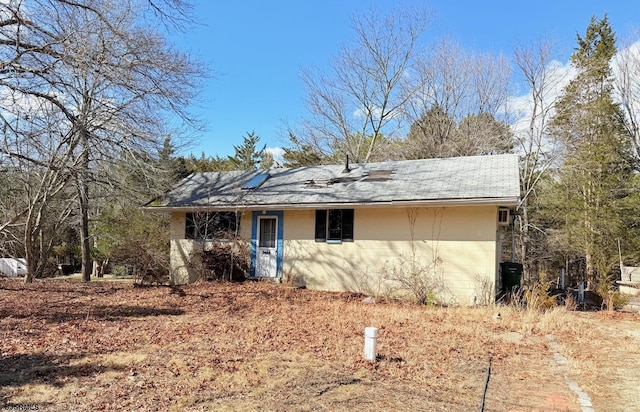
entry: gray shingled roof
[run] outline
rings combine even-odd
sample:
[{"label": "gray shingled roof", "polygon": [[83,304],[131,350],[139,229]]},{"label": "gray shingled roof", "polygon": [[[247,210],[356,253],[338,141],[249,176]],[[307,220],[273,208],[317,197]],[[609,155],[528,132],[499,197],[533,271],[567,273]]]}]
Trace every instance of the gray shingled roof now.
[{"label": "gray shingled roof", "polygon": [[[508,206],[516,205],[520,197],[518,155],[499,155],[399,161],[350,165],[351,172],[343,173],[344,165],[327,165],[263,171],[240,171],[201,173],[193,174],[183,180],[161,198],[149,203],[150,207],[177,209],[210,208],[214,209],[237,208],[299,208],[325,206],[383,205],[388,204],[462,204],[481,203]],[[242,186],[259,173],[269,173],[269,178],[257,188],[243,190]]]}]

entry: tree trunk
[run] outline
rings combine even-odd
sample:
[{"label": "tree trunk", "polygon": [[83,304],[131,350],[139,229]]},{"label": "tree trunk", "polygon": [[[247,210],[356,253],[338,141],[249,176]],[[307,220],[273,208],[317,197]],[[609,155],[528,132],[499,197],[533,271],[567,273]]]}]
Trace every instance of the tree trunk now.
[{"label": "tree trunk", "polygon": [[593,262],[593,257],[591,253],[587,252],[585,255],[585,260],[586,282],[586,288],[592,291],[595,287],[595,272]]},{"label": "tree trunk", "polygon": [[25,258],[27,265],[27,273],[24,279],[24,283],[32,283],[38,269],[40,253],[37,247],[37,243],[33,236],[39,232],[38,222],[34,224],[34,210],[31,210],[28,214],[24,230],[24,248]]},{"label": "tree trunk", "polygon": [[81,271],[82,275],[82,279],[85,283],[91,281],[92,263],[90,253],[89,225],[88,210],[88,189],[85,182],[80,182],[80,197],[81,219],[81,226],[80,235],[81,245],[82,267]]},{"label": "tree trunk", "polygon": [[89,235],[89,189],[88,184],[89,176],[89,137],[86,131],[82,130],[82,134],[81,139],[83,147],[81,168],[78,174],[78,189],[81,218],[81,227],[80,234],[82,267],[81,272],[83,281],[88,283],[91,279],[91,275],[93,267],[91,259],[91,245]]},{"label": "tree trunk", "polygon": [[33,281],[34,275],[37,269],[37,262],[34,258],[31,253],[27,251],[25,258],[27,263],[27,272],[24,277],[24,282],[25,284],[32,283]]},{"label": "tree trunk", "polygon": [[530,244],[529,228],[528,199],[525,197],[520,208],[520,240],[521,254],[520,258],[523,265],[523,279],[528,283],[532,281],[531,266],[529,263],[529,242]]}]

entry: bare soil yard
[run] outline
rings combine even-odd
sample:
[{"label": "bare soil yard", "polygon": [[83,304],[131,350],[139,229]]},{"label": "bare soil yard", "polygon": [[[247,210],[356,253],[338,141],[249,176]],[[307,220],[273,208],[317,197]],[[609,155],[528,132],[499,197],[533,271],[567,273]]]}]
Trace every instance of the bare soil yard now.
[{"label": "bare soil yard", "polygon": [[[129,282],[78,283],[58,280],[40,281],[28,286],[14,280],[1,280],[0,287],[0,409],[58,411],[131,410],[152,411],[263,410],[284,411],[331,410],[479,411],[490,359],[491,373],[485,405],[485,411],[581,411],[576,393],[569,388],[565,375],[591,397],[595,411],[639,411],[640,317],[632,314],[570,312],[560,308],[545,312],[518,310],[510,307],[452,308],[419,307],[394,303],[364,304],[362,296],[301,290],[265,283],[201,283],[176,290],[164,287],[135,288]],[[363,332],[366,325],[379,327],[377,363],[363,361]],[[552,345],[569,361],[564,368],[556,362]]]}]

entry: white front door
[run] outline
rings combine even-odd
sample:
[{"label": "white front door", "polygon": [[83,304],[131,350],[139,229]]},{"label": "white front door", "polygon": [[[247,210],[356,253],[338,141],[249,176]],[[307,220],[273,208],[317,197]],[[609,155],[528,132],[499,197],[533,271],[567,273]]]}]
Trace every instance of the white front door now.
[{"label": "white front door", "polygon": [[277,273],[277,216],[260,216],[258,219],[258,234],[257,232],[258,243],[256,263],[256,277],[276,277]]}]

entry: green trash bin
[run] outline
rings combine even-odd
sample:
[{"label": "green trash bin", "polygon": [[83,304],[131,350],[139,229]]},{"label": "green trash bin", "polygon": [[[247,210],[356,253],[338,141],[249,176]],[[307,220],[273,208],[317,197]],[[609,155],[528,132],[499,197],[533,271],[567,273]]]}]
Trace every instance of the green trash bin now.
[{"label": "green trash bin", "polygon": [[519,288],[522,274],[523,270],[523,266],[521,263],[511,262],[503,262],[501,264],[502,287],[502,291],[506,293],[515,291]]}]

